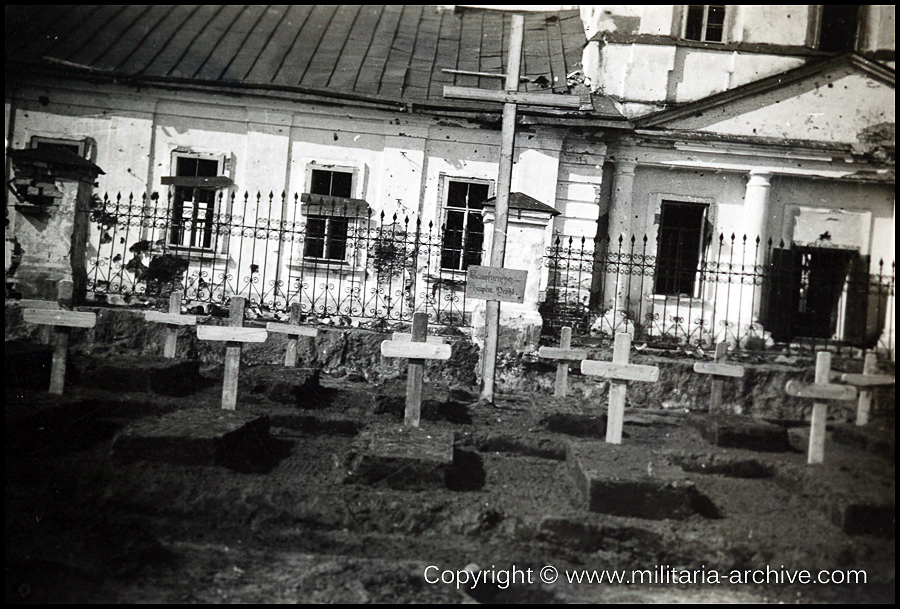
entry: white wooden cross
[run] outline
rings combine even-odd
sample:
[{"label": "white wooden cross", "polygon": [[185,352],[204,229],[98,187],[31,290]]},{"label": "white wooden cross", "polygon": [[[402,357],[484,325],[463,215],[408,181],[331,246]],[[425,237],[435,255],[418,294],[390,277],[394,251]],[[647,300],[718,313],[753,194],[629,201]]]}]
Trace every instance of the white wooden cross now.
[{"label": "white wooden cross", "polygon": [[411,340],[384,340],[381,345],[381,352],[384,357],[400,357],[409,359],[407,391],[405,408],[404,423],[407,427],[419,427],[422,397],[425,359],[448,360],[451,355],[451,347],[444,343],[439,344],[427,342],[427,313],[414,313],[413,318]]},{"label": "white wooden cross", "polygon": [[567,393],[567,384],[569,365],[569,361],[579,361],[586,360],[588,356],[587,349],[570,349],[571,345],[572,327],[562,327],[560,343],[559,348],[542,346],[539,350],[539,357],[558,360],[565,360],[558,363],[555,386],[554,397],[565,397]]},{"label": "white wooden cross", "polygon": [[29,308],[23,311],[24,322],[53,327],[53,350],[49,391],[52,394],[61,395],[64,389],[69,333],[69,329],[74,327],[83,328],[93,328],[96,324],[96,313],[80,312],[56,309]]},{"label": "white wooden cross", "polygon": [[[785,388],[787,394],[796,397],[818,400],[854,400],[858,396],[855,387],[830,383],[831,361],[831,356],[829,352],[822,351],[817,353],[814,384],[806,384],[793,380],[787,382]],[[824,447],[826,431],[827,404],[817,400],[813,405],[808,454],[808,464],[818,464],[824,462]]]},{"label": "white wooden cross", "polygon": [[298,336],[316,337],[318,333],[317,329],[312,327],[298,325],[301,313],[301,306],[298,302],[291,305],[290,313],[289,324],[270,322],[267,324],[266,329],[269,333],[282,333],[288,335],[284,365],[287,367],[296,367],[297,359]]},{"label": "white wooden cross", "polygon": [[859,388],[859,397],[856,421],[856,426],[863,426],[868,424],[873,397],[873,388],[877,386],[887,386],[896,384],[894,375],[877,375],[877,356],[873,353],[868,353],[865,358],[862,374],[845,373],[840,376],[842,381]]},{"label": "white wooden cross", "polygon": [[695,372],[712,376],[710,400],[709,405],[709,413],[713,414],[718,411],[721,405],[724,382],[724,378],[742,378],[744,375],[744,368],[740,366],[726,364],[727,358],[727,343],[723,341],[717,344],[716,346],[714,363],[702,362],[696,362],[693,368]]},{"label": "white wooden cross", "polygon": [[242,328],[245,303],[245,298],[236,296],[231,298],[228,326],[197,326],[197,335],[199,340],[227,341],[224,365],[224,372],[222,402],[222,409],[235,410],[237,399],[241,350],[242,343],[249,342],[265,342],[269,333],[263,328]]},{"label": "white wooden cross", "polygon": [[581,370],[582,374],[601,377],[610,379],[610,390],[606,442],[616,444],[621,444],[627,386],[627,381],[657,382],[659,377],[659,368],[654,366],[630,364],[629,360],[631,343],[631,335],[627,333],[618,333],[615,337],[614,349],[612,362],[597,361],[584,359],[581,363]]},{"label": "white wooden cross", "polygon": [[174,358],[176,353],[177,341],[177,334],[178,326],[191,326],[196,325],[197,319],[195,315],[184,315],[180,314],[182,299],[182,294],[179,292],[174,292],[170,295],[168,313],[163,313],[156,311],[145,311],[145,321],[152,323],[161,323],[166,324],[164,350],[163,354],[165,358]]},{"label": "white wooden cross", "polygon": [[[520,104],[584,110],[593,108],[590,96],[565,95],[533,92],[518,92],[524,32],[524,16],[515,12],[512,16],[507,70],[505,75],[497,74],[486,75],[505,78],[504,90],[491,90],[454,86],[444,86],[444,97],[476,101],[483,101],[503,103],[499,171],[496,194],[496,206],[490,262],[491,267],[504,267],[515,138],[517,106]],[[483,355],[483,366],[481,400],[493,402],[496,363],[499,335],[500,301],[488,300],[485,306],[485,341]]]}]

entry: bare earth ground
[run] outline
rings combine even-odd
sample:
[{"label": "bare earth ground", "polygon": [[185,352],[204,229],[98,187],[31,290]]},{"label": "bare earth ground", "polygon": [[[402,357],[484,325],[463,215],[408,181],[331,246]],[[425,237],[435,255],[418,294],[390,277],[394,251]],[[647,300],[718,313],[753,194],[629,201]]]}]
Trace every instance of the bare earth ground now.
[{"label": "bare earth ground", "polygon": [[[243,397],[237,409],[270,416],[272,439],[252,466],[183,466],[143,461],[126,464],[114,462],[110,452],[116,434],[136,421],[178,410],[219,409],[221,390],[215,371],[204,371],[210,382],[190,397],[174,398],[135,393],[108,393],[70,385],[61,399],[42,392],[6,392],[6,602],[449,602],[893,602],[895,538],[845,534],[824,512],[832,493],[876,492],[894,502],[894,459],[828,441],[825,465],[810,471],[805,463],[803,427],[792,430],[794,452],[768,453],[714,447],[702,438],[683,413],[627,411],[624,443],[638,448],[642,471],[680,463],[695,464],[684,474],[713,506],[684,520],[652,520],[589,513],[566,464],[569,442],[603,442],[602,430],[586,424],[565,429],[548,424],[548,416],[560,412],[602,414],[607,400],[555,400],[547,394],[503,395],[496,406],[478,404],[474,387],[428,387],[432,395],[449,395],[449,402],[426,408],[421,428],[455,433],[455,465],[444,488],[400,490],[348,480],[345,460],[358,433],[374,425],[400,426],[403,413],[395,408],[376,408],[377,401],[402,404],[403,382],[377,386],[358,377],[322,377],[323,400],[313,408],[277,404],[262,396]],[[567,570],[640,569],[727,573],[768,568],[781,571],[865,569],[867,583],[857,585],[692,583],[648,585],[566,583]],[[426,567],[430,575],[467,568],[501,574],[498,582],[469,588],[426,581]],[[725,462],[754,462],[751,473],[711,473],[703,473],[707,466]],[[532,583],[503,586],[502,572],[532,569]],[[549,565],[561,575],[553,585],[539,582],[538,573]]]}]

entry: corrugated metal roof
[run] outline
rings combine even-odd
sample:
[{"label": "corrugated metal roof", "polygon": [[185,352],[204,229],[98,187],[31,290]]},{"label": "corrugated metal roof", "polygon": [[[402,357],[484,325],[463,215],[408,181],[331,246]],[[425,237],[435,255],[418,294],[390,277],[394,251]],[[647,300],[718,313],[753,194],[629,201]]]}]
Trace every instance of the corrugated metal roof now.
[{"label": "corrugated metal roof", "polygon": [[[507,12],[475,9],[448,10],[430,6],[244,5],[165,5],[89,6],[34,5],[6,7],[6,66],[34,66],[156,82],[195,82],[207,85],[246,85],[329,94],[351,94],[408,103],[461,104],[443,100],[443,85],[455,85],[500,90],[503,79],[448,73],[444,69],[500,73],[504,71],[512,18]],[[568,93],[567,75],[581,67],[581,53],[586,41],[578,10],[526,13],[521,90]]]}]

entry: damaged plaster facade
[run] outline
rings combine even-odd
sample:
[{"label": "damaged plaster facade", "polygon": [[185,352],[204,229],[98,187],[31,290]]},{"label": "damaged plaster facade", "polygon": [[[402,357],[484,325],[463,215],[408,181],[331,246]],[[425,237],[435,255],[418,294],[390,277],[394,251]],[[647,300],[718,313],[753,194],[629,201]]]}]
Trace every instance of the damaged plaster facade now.
[{"label": "damaged plaster facade", "polygon": [[[822,6],[603,6],[581,7],[590,42],[585,52],[585,72],[594,90],[612,97],[636,129],[609,146],[608,154],[615,168],[608,224],[612,248],[618,235],[648,237],[647,255],[660,258],[673,252],[664,249],[662,234],[688,230],[700,239],[688,248],[691,268],[709,269],[675,285],[661,285],[659,276],[643,283],[607,276],[604,303],[606,328],[628,329],[650,320],[716,325],[716,319],[735,319],[754,339],[788,341],[798,336],[863,343],[893,350],[893,296],[829,294],[816,310],[808,301],[808,284],[826,272],[838,276],[838,284],[858,273],[889,274],[893,283],[894,239],[894,47],[892,6],[859,6],[849,47],[825,52],[827,19]],[[759,265],[796,267],[796,287],[782,291],[749,279],[749,285],[728,285],[729,297],[724,301],[715,294],[725,288],[715,279],[723,264],[740,274]],[[817,315],[832,318],[820,327],[806,318]],[[704,18],[692,33],[689,18]],[[727,331],[711,333],[732,340]]]},{"label": "damaged plaster facade", "polygon": [[[346,48],[326,53],[329,36],[319,33],[321,50],[305,71],[284,61],[281,68],[265,61],[279,42],[287,50],[297,33],[283,28],[297,8],[281,8],[262,13],[287,40],[243,40],[236,59],[216,82],[182,81],[189,54],[165,82],[122,83],[113,78],[92,79],[90,74],[18,78],[14,87],[7,86],[6,113],[7,145],[16,150],[41,142],[83,142],[92,162],[105,169],[96,192],[110,196],[110,210],[157,210],[128,222],[144,225],[141,238],[205,268],[187,277],[227,277],[225,290],[257,289],[263,301],[270,286],[283,286],[284,296],[271,301],[286,308],[293,287],[327,284],[333,298],[346,298],[352,304],[335,308],[350,318],[363,307],[366,296],[377,291],[403,309],[392,320],[425,307],[436,316],[460,316],[453,325],[474,326],[476,340],[483,324],[483,301],[464,300],[465,266],[487,262],[491,234],[485,229],[479,253],[448,252],[449,215],[466,223],[492,226],[493,208],[479,201],[469,209],[452,208],[453,190],[471,186],[479,198],[494,198],[498,173],[500,107],[442,104],[439,82],[426,92],[412,77],[479,87],[479,78],[443,73],[440,66],[478,69],[502,72],[500,29],[481,38],[480,11],[456,13],[424,7],[316,7],[306,14],[308,25],[318,20],[335,36],[347,36],[364,18],[381,28],[393,24],[397,31],[356,49],[368,52],[354,82],[342,68],[353,68]],[[525,303],[504,305],[503,325],[511,330],[506,344],[534,349],[543,323],[537,309],[547,280],[542,258],[562,205],[566,230],[593,238],[596,233],[596,201],[604,152],[568,128],[535,122],[518,127],[511,190],[537,201],[540,209],[512,210],[507,266],[529,271]],[[178,171],[187,158],[196,168],[206,164],[219,192],[200,214],[239,220],[241,226],[214,243],[206,243],[201,230],[190,244],[174,238],[172,191],[186,182]],[[576,11],[535,17],[531,30],[551,37],[559,48],[551,58],[527,50],[526,66],[544,61],[552,90],[567,91],[564,65],[585,40]],[[353,249],[352,241],[380,239],[386,228],[392,234],[428,234],[434,255],[416,258],[385,282],[372,282],[371,250]],[[340,205],[353,208],[341,230],[345,241],[329,253],[333,217],[315,216],[324,206],[312,182],[324,175],[348,178],[347,192],[340,192]],[[86,257],[125,263],[132,243],[123,243],[110,227],[93,226]],[[329,63],[334,73],[310,77],[319,87],[288,91],[253,80],[267,69],[275,79],[296,69],[303,76]],[[309,226],[322,222],[321,251],[313,257],[307,244],[277,234],[279,228]],[[410,35],[417,48],[380,48],[384,42]],[[229,80],[243,60],[251,87],[238,86]],[[379,83],[365,67],[380,58],[387,64]],[[476,30],[483,57],[471,56],[465,45]],[[414,58],[399,76],[392,71],[395,54],[401,64],[407,52]],[[320,301],[301,301],[309,314],[317,314]],[[334,91],[338,80],[355,87],[354,92]],[[104,60],[90,59],[100,66],[118,51],[113,44]],[[133,10],[137,25],[150,18]],[[484,23],[496,23],[496,13],[487,12]],[[212,73],[209,59],[197,74]],[[132,67],[137,49],[121,65]],[[379,95],[365,96],[355,90],[376,90]],[[253,22],[246,10],[235,18]],[[306,52],[295,43],[288,54]],[[430,31],[430,42],[422,42],[425,28]],[[11,211],[13,227],[21,220]]]},{"label": "damaged plaster facade", "polygon": [[[164,179],[173,174],[179,155],[219,160],[223,174],[231,180],[219,201],[231,206],[215,212],[267,221],[303,221],[305,203],[290,194],[310,192],[310,172],[315,169],[348,171],[354,175],[352,197],[367,203],[366,214],[389,223],[418,222],[435,234],[446,221],[447,187],[453,180],[487,185],[489,196],[494,197],[499,158],[499,131],[464,119],[438,118],[370,109],[303,104],[264,97],[244,96],[239,100],[198,92],[139,91],[113,85],[87,91],[79,81],[64,82],[56,79],[22,88],[6,103],[7,125],[14,125],[11,148],[28,148],[35,139],[89,142],[93,161],[99,166],[117,168],[98,177],[96,192],[125,197],[153,193],[146,204],[162,208],[170,204]],[[596,234],[597,202],[604,160],[603,149],[557,128],[535,125],[518,128],[511,190],[539,201],[554,201],[563,215],[553,224],[554,211],[514,210],[510,216],[508,268],[527,270],[528,278],[524,304],[504,303],[502,320],[507,345],[527,350],[537,344],[542,324],[538,308],[547,280],[542,258],[555,230],[591,238]],[[206,258],[215,273],[233,275],[237,281],[250,276],[250,263],[266,268],[260,283],[295,278],[304,255],[299,244],[272,246],[263,256],[251,240],[227,253],[181,250],[177,255]],[[393,290],[415,290],[410,306],[417,309],[436,283],[464,285],[465,271],[444,269],[435,258],[393,283]],[[103,243],[101,228],[91,224],[86,259],[108,259],[112,250],[126,252],[135,243]],[[362,286],[367,261],[358,258],[328,274]],[[469,300],[467,314],[478,341],[483,324],[484,302]],[[490,251],[493,209],[486,205],[484,252]],[[6,252],[22,218],[13,210]],[[154,241],[167,238],[159,226],[144,231]],[[280,193],[289,193],[282,209]]]},{"label": "damaged plaster facade", "polygon": [[[708,259],[758,267],[791,257],[819,257],[819,266],[839,259],[846,273],[877,272],[894,260],[893,99],[893,7],[864,6],[859,14],[861,29],[849,56],[821,50],[823,6],[704,6],[702,40],[688,40],[689,6],[582,6],[585,37],[582,72],[595,91],[595,105],[614,102],[621,115],[569,117],[526,114],[519,119],[511,189],[544,204],[547,209],[511,212],[507,267],[530,271],[524,305],[504,304],[502,324],[513,331],[507,343],[521,349],[535,348],[543,321],[538,309],[552,280],[542,259],[554,243],[571,239],[601,253],[615,250],[618,237],[646,239],[645,255],[661,259],[660,238],[679,214],[710,244],[695,246],[695,266]],[[85,75],[31,76],[6,89],[7,148],[28,148],[40,139],[84,142],[88,158],[103,170],[97,192],[148,197],[151,206],[166,208],[180,157],[214,162],[224,185],[215,213],[254,219],[268,230],[275,223],[305,221],[315,170],[352,175],[346,199],[360,202],[365,214],[441,228],[447,221],[450,182],[472,184],[494,197],[499,161],[499,117],[482,109],[450,112],[372,97],[253,90],[220,83],[119,82]],[[633,328],[650,317],[701,320],[710,326],[731,318],[762,340],[790,340],[799,329],[773,328],[777,297],[757,286],[736,288],[723,300],[716,282],[698,279],[661,288],[659,276],[628,282],[599,264],[574,287],[578,302],[590,302],[601,333]],[[304,254],[296,243],[268,241],[263,257],[249,241],[227,251],[185,252],[241,282],[290,283],[302,272]],[[466,272],[429,259],[385,288],[418,309],[442,285],[451,301],[463,288]],[[891,303],[843,302],[828,338],[874,341],[893,328]],[[348,258],[336,272],[350,286],[362,286],[367,260]],[[462,312],[478,330],[483,321],[483,304],[472,300]],[[751,242],[752,261],[729,240],[719,247],[717,238],[734,234]],[[88,258],[107,247],[93,225]],[[722,8],[720,33],[710,33],[710,9]],[[17,218],[13,209],[7,237],[7,271]],[[459,66],[501,71],[494,57],[490,65]],[[491,208],[485,205],[483,225],[491,227]],[[845,321],[862,314],[865,327]],[[490,230],[485,230],[484,253],[490,251]],[[265,270],[254,278],[250,264]],[[556,76],[555,92],[566,92]],[[730,338],[713,330],[712,339]]]}]

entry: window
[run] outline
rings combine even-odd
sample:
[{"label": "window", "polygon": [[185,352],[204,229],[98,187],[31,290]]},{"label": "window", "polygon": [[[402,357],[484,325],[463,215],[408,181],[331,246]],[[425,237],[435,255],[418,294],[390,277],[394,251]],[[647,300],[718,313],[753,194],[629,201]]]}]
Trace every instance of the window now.
[{"label": "window", "polygon": [[176,175],[162,178],[162,184],[173,186],[171,220],[169,235],[169,244],[175,246],[209,249],[213,246],[213,226],[218,188],[231,186],[231,180],[220,175],[223,163],[221,158],[216,158],[178,153],[172,157]]},{"label": "window", "polygon": [[441,259],[441,268],[449,270],[466,270],[469,265],[481,265],[484,234],[484,226],[482,214],[484,203],[489,197],[489,183],[452,180],[447,180],[446,188],[444,230]]},{"label": "window", "polygon": [[304,211],[306,218],[306,232],[303,255],[305,259],[344,262],[347,258],[348,240],[351,230],[351,220],[361,214],[361,206],[364,202],[352,198],[355,174],[352,170],[348,171],[332,169],[311,169],[308,176],[309,192],[302,198],[307,205]]},{"label": "window", "polygon": [[724,42],[725,5],[688,5],[685,22],[684,39],[706,42]]},{"label": "window", "polygon": [[352,196],[352,186],[353,176],[352,172],[317,169],[311,170],[310,193],[327,196],[349,198]]},{"label": "window", "polygon": [[708,206],[703,204],[669,201],[662,201],[654,292],[661,295],[687,295],[691,297],[698,296],[696,279],[706,238],[706,222]]},{"label": "window", "polygon": [[854,50],[858,26],[859,5],[822,5],[821,10],[821,23],[819,37],[818,49],[827,52],[845,52]]},{"label": "window", "polygon": [[70,151],[83,158],[89,158],[89,149],[87,141],[70,140],[38,136],[31,137],[31,148],[35,149],[54,148],[62,148]]},{"label": "window", "polygon": [[306,229],[306,237],[304,249],[304,258],[321,259],[339,261],[344,260],[346,256],[349,221],[346,217],[333,217],[312,215],[307,218]]}]

